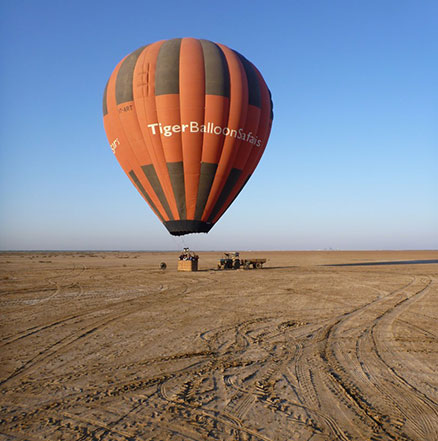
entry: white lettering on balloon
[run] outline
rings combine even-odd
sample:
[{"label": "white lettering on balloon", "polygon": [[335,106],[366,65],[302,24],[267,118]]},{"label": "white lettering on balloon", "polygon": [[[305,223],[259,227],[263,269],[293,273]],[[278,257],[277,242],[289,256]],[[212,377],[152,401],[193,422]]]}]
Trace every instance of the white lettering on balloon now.
[{"label": "white lettering on balloon", "polygon": [[263,141],[251,132],[246,133],[242,128],[237,129],[231,129],[227,127],[222,127],[211,122],[207,122],[206,124],[201,124],[196,121],[192,121],[187,124],[162,125],[161,123],[156,123],[148,124],[147,126],[151,131],[152,135],[162,135],[165,137],[170,137],[176,133],[202,133],[227,136],[235,138],[239,140],[245,141],[256,146],[260,147]]},{"label": "white lettering on balloon", "polygon": [[118,138],[116,138],[110,145],[112,152],[115,154],[117,148],[120,144],[120,142]]}]

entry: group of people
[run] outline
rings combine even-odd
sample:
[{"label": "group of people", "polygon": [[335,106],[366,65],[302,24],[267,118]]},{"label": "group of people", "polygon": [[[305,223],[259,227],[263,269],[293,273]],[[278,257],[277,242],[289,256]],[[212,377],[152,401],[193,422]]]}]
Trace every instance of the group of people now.
[{"label": "group of people", "polygon": [[179,260],[184,260],[197,261],[199,258],[199,256],[190,251],[189,248],[184,248],[182,253],[179,257]]}]

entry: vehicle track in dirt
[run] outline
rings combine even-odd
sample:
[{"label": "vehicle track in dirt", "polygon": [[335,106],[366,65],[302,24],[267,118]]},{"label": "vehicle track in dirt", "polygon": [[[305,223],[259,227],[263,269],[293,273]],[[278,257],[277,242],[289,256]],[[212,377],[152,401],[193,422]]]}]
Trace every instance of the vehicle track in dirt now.
[{"label": "vehicle track in dirt", "polygon": [[[383,337],[382,326],[388,327],[403,308],[408,306],[407,299],[416,300],[427,291],[430,283],[425,284],[420,282],[420,287],[410,295],[405,292],[415,287],[415,280],[382,298],[348,314],[330,328],[320,357],[325,363],[333,380],[332,384],[338,384],[343,395],[349,398],[354,405],[352,408],[358,417],[378,436],[382,430],[389,439],[411,439],[410,436],[405,434],[407,423],[416,426],[412,435],[412,439],[437,439],[427,415],[431,410],[436,415],[436,409],[430,409],[429,403],[425,403],[423,397],[406,384],[406,380],[395,375],[393,368],[382,359],[379,350],[384,344],[385,338],[376,337],[377,333]],[[344,329],[351,330],[351,321],[359,322],[364,319],[364,314],[368,315],[360,328],[356,328],[355,336],[350,335],[344,340],[341,336]],[[397,354],[386,346],[385,350],[393,359]],[[364,343],[368,339],[372,339],[372,345]],[[375,404],[375,397],[379,397],[379,405]],[[392,418],[381,417],[392,413]],[[353,345],[356,340],[356,350],[353,352]],[[349,344],[338,343],[345,341]]]},{"label": "vehicle track in dirt", "polygon": [[[12,380],[30,372],[41,364],[62,353],[70,350],[71,346],[77,344],[86,338],[97,332],[101,331],[104,327],[115,321],[122,319],[132,314],[137,313],[148,306],[148,301],[143,298],[137,299],[135,298],[118,302],[114,305],[107,306],[103,308],[99,307],[90,312],[80,315],[71,316],[61,320],[37,328],[18,336],[13,337],[2,343],[5,345],[27,337],[41,331],[45,330],[74,321],[74,325],[80,327],[73,332],[58,340],[42,350],[35,356],[30,359],[25,361],[22,366],[13,372],[5,378],[0,379],[0,386],[3,386]],[[178,296],[187,292],[187,286],[184,285],[172,290],[164,290],[160,289],[161,295],[166,291],[169,293],[177,294]],[[79,326],[85,321],[93,322],[84,326]],[[103,313],[107,313],[101,318],[96,318]],[[80,321],[76,321],[79,317]],[[116,311],[113,310],[121,308]]]},{"label": "vehicle track in dirt", "polygon": [[[159,271],[156,262],[168,260],[169,256],[118,253],[82,257],[69,266],[70,257],[50,255],[42,263],[35,262],[21,282],[15,277],[9,284],[16,290],[4,298],[10,315],[19,326],[7,329],[0,342],[3,359],[16,353],[23,364],[2,377],[0,439],[125,440],[186,440],[277,441],[288,439],[299,441],[372,441],[411,441],[436,440],[435,428],[438,422],[436,372],[433,361],[438,345],[433,323],[438,313],[436,305],[436,266],[427,266],[343,268],[323,267],[318,253],[318,266],[282,263],[272,270],[219,272],[207,271],[186,274]],[[46,291],[33,292],[26,284],[37,280],[34,270],[48,282]],[[49,258],[58,269],[50,270]],[[30,318],[21,325],[20,316]],[[414,321],[421,313],[422,323]]]}]

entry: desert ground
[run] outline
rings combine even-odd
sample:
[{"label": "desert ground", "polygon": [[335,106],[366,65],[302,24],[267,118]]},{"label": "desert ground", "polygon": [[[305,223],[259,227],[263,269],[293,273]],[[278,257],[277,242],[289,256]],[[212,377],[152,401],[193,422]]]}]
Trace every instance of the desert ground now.
[{"label": "desert ground", "polygon": [[[438,441],[438,251],[374,252],[329,252],[241,252],[241,257],[267,257],[264,269],[217,271],[216,266],[221,252],[200,252],[199,272],[177,272],[177,252],[37,252],[0,254],[0,290],[1,320],[0,347],[0,440],[227,440],[280,441],[365,440]],[[160,262],[166,262],[167,270],[160,270]]]}]

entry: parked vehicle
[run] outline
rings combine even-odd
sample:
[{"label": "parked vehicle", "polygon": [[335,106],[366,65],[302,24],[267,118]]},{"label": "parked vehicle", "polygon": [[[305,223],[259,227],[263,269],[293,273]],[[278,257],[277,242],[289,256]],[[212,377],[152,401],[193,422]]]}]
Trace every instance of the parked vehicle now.
[{"label": "parked vehicle", "polygon": [[254,269],[261,269],[264,263],[266,263],[267,259],[263,258],[240,259],[240,255],[239,252],[229,252],[224,254],[224,258],[221,258],[218,263],[218,270],[227,269],[238,269],[242,268],[247,269],[253,268]]}]

